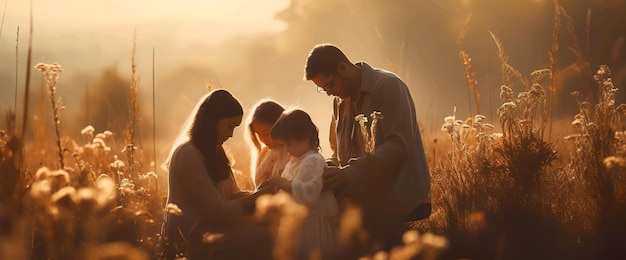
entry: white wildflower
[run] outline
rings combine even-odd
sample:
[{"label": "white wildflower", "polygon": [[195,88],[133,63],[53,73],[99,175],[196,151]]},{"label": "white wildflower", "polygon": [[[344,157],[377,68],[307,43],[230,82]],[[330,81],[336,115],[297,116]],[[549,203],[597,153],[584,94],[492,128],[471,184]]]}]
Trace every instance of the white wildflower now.
[{"label": "white wildflower", "polygon": [[104,131],[103,134],[105,135],[105,139],[106,138],[113,136],[113,133],[112,132],[107,130],[108,131]]},{"label": "white wildflower", "polygon": [[211,244],[219,242],[223,239],[224,235],[223,233],[208,233],[208,232],[203,235],[203,242],[209,244]]},{"label": "white wildflower", "polygon": [[183,213],[181,209],[175,204],[171,203],[169,203],[166,205],[166,209],[167,213],[174,215],[181,216],[183,215]]},{"label": "white wildflower", "polygon": [[115,183],[112,178],[105,174],[102,174],[97,178],[96,183],[96,187],[99,192],[99,196],[98,196],[97,200],[100,205],[104,205],[114,199],[116,195],[115,187]]},{"label": "white wildflower", "polygon": [[93,134],[95,130],[93,126],[89,125],[80,131],[82,135],[93,136]]}]

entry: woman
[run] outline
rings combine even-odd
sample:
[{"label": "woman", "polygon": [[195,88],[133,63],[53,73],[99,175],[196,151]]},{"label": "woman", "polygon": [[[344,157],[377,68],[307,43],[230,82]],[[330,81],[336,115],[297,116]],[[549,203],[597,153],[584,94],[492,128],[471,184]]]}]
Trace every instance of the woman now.
[{"label": "woman", "polygon": [[167,205],[176,204],[182,212],[166,212],[162,233],[164,241],[165,256],[169,259],[184,256],[194,259],[218,258],[222,256],[226,258],[271,258],[271,239],[268,231],[264,228],[245,221],[242,216],[253,213],[256,198],[262,194],[273,192],[273,188],[268,186],[251,194],[238,190],[229,162],[222,145],[228,138],[232,137],[233,131],[242,121],[243,110],[238,100],[225,90],[215,90],[204,96],[188,118],[182,131],[172,148],[166,164],[169,169],[169,188]]}]

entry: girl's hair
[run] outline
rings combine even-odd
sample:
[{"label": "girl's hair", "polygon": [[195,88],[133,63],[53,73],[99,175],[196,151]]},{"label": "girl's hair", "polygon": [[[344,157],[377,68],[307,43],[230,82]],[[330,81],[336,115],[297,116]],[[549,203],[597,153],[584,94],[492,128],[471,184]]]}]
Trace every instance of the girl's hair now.
[{"label": "girl's hair", "polygon": [[304,111],[299,109],[295,109],[284,113],[283,114],[274,125],[271,131],[271,136],[273,139],[290,140],[302,140],[309,139],[309,141],[311,146],[319,151],[320,145],[318,129],[312,121],[311,117]]},{"label": "girl's hair", "polygon": [[260,141],[252,127],[252,122],[258,122],[273,125],[278,119],[285,110],[285,108],[276,102],[272,100],[268,99],[262,99],[255,104],[251,109],[247,123],[246,135],[248,138],[248,140],[257,152],[261,149],[261,145]]},{"label": "girl's hair", "polygon": [[173,153],[177,147],[186,142],[190,141],[203,155],[205,159],[206,167],[211,179],[215,182],[227,179],[232,172],[229,160],[222,146],[218,144],[217,129],[217,123],[220,119],[224,119],[243,115],[243,109],[239,101],[226,90],[219,89],[211,92],[203,96],[196,105],[194,109],[187,119],[182,130],[171,149],[167,160],[164,166],[169,166]]}]

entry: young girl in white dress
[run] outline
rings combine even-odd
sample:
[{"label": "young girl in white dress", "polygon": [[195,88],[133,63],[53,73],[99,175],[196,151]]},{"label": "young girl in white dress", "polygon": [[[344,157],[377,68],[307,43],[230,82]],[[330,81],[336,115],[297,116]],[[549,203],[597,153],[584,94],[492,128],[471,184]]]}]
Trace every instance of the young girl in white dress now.
[{"label": "young girl in white dress", "polygon": [[272,138],[282,143],[291,157],[280,177],[271,177],[271,182],[277,187],[291,194],[296,202],[303,204],[309,209],[309,215],[302,227],[300,235],[297,239],[294,259],[308,259],[317,254],[323,259],[331,259],[337,256],[338,248],[338,239],[337,235],[338,223],[338,205],[332,191],[322,192],[323,181],[322,176],[326,163],[324,158],[319,152],[319,143],[318,130],[307,113],[301,110],[294,110],[283,114],[275,124],[271,131]]},{"label": "young girl in white dress", "polygon": [[257,189],[264,182],[268,181],[273,176],[280,176],[289,159],[289,156],[282,145],[272,139],[270,132],[273,126],[285,109],[275,101],[267,99],[263,99],[256,103],[252,108],[247,121],[247,140],[251,148],[251,176],[255,186]]}]

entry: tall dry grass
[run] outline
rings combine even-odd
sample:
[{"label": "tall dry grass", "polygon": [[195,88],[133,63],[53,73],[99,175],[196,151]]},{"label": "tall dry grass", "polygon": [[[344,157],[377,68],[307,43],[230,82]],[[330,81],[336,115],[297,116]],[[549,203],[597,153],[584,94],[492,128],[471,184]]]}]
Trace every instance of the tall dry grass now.
[{"label": "tall dry grass", "polygon": [[[364,259],[426,259],[449,258],[491,259],[602,259],[625,256],[624,241],[626,209],[626,135],[621,120],[626,114],[626,104],[616,104],[615,96],[618,90],[612,83],[610,68],[602,66],[593,74],[585,51],[576,43],[570,48],[583,67],[594,86],[595,99],[590,99],[577,92],[572,93],[579,109],[570,126],[574,134],[566,136],[551,136],[553,101],[557,91],[558,52],[561,38],[561,19],[565,20],[568,35],[576,42],[575,29],[567,12],[555,2],[555,21],[553,25],[553,43],[548,55],[549,68],[526,74],[515,69],[508,61],[503,44],[492,34],[501,67],[500,106],[496,109],[498,126],[491,125],[479,108],[478,83],[468,54],[463,50],[460,37],[461,58],[468,81],[468,100],[473,93],[477,108],[470,118],[458,118],[456,109],[445,119],[441,129],[448,138],[427,147],[432,176],[433,214],[429,219],[410,224],[413,228],[397,239],[402,242],[394,248],[383,250],[368,242],[376,233],[369,230],[367,220],[358,209],[348,207],[341,219],[340,234],[345,256]],[[133,103],[122,145],[117,146],[114,132],[85,125],[81,141],[64,136],[58,100],[53,91],[41,87],[38,116],[49,116],[50,120],[33,120],[30,124],[36,130],[32,140],[25,140],[24,130],[33,113],[24,108],[23,122],[19,125],[13,112],[6,113],[7,128],[0,132],[0,222],[7,223],[0,231],[0,259],[108,259],[119,257],[130,259],[155,259],[160,257],[160,228],[163,211],[163,191],[158,189],[156,174],[146,166],[151,157],[136,144],[142,140],[136,137],[139,80],[136,76],[133,46],[131,83],[128,93]],[[275,259],[288,259],[294,245],[290,239],[304,216],[302,208],[283,193],[260,198],[254,218],[271,228],[276,241],[274,251]],[[55,131],[53,147],[45,134],[50,130]],[[51,105],[50,113],[46,113],[46,96]],[[24,104],[27,108],[30,93],[26,91]],[[58,78],[44,86],[56,86]],[[387,223],[375,223],[384,228]],[[518,90],[516,84],[525,86]]]},{"label": "tall dry grass", "polygon": [[[609,68],[601,64],[595,73],[578,42],[572,20],[564,9],[555,1],[555,21],[553,27],[553,43],[548,56],[549,68],[532,72],[528,80],[508,63],[502,44],[492,33],[502,67],[501,105],[497,110],[501,133],[492,133],[493,127],[484,123],[485,117],[479,114],[463,120],[457,119],[455,114],[444,119],[442,131],[448,135],[447,148],[439,146],[432,173],[434,215],[428,220],[413,225],[420,230],[430,230],[445,236],[451,243],[446,257],[485,259],[594,259],[619,258],[626,255],[626,251],[622,249],[626,242],[622,235],[626,229],[623,220],[626,215],[624,143],[623,121],[626,104],[616,104],[615,97],[618,89],[613,85]],[[568,34],[573,43],[569,49],[582,65],[578,71],[583,79],[591,77],[595,90],[582,89],[583,93],[597,93],[597,96],[583,98],[579,91],[572,93],[579,106],[579,113],[572,116],[571,130],[576,134],[552,137],[552,121],[553,101],[557,92],[558,51],[560,47],[562,18],[566,22]],[[524,87],[523,91],[513,91],[516,78]],[[476,76],[466,69],[466,77],[471,78]]]}]

